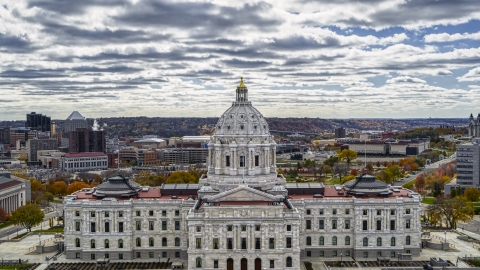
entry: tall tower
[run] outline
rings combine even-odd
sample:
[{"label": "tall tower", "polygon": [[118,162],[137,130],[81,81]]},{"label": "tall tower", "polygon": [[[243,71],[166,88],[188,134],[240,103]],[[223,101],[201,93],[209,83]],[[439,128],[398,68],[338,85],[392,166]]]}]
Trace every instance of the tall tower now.
[{"label": "tall tower", "polygon": [[215,127],[215,134],[212,136],[209,145],[208,174],[200,179],[200,184],[210,184],[215,189],[222,191],[236,187],[240,184],[244,184],[264,190],[270,189],[275,185],[279,183],[284,185],[285,179],[277,177],[276,160],[276,144],[272,135],[270,134],[267,122],[261,113],[254,107],[248,99],[248,90],[242,79],[236,89],[236,98],[231,107],[222,114]]}]

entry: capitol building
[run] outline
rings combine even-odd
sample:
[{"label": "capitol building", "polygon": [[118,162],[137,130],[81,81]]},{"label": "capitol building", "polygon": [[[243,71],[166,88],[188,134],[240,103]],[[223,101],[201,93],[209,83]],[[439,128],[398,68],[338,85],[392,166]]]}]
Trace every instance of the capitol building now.
[{"label": "capitol building", "polygon": [[208,173],[201,177],[198,184],[165,184],[160,187],[145,187],[120,176],[111,178],[95,188],[84,189],[68,196],[65,200],[65,246],[67,259],[95,260],[106,257],[112,260],[163,259],[186,262],[187,269],[225,269],[229,270],[300,269],[301,261],[308,261],[310,257],[353,257],[357,258],[396,257],[404,254],[419,255],[421,248],[420,197],[408,189],[393,189],[369,175],[364,175],[341,186],[329,187],[319,183],[287,183],[282,174],[277,174],[276,161],[276,144],[263,115],[253,107],[248,98],[248,90],[242,80],[237,88],[235,102],[221,115],[209,144]]}]

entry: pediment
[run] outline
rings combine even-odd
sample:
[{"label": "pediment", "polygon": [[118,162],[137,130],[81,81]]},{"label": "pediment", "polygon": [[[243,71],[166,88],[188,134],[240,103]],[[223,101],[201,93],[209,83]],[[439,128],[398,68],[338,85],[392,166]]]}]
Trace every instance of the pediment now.
[{"label": "pediment", "polygon": [[277,202],[283,199],[283,197],[278,195],[273,195],[245,186],[241,186],[218,194],[213,196],[206,197],[205,200],[210,202],[233,201],[260,201],[273,202]]}]

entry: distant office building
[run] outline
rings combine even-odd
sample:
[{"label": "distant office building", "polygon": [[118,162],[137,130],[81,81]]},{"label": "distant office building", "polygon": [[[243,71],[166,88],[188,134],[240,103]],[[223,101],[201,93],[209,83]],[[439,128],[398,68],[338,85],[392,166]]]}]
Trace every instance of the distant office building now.
[{"label": "distant office building", "polygon": [[157,151],[153,150],[140,149],[132,147],[125,147],[120,150],[120,161],[121,163],[126,162],[131,162],[133,161],[136,165],[141,166],[155,165],[157,162]]},{"label": "distant office building", "polygon": [[335,129],[335,138],[345,138],[346,136],[346,130],[342,127]]},{"label": "distant office building", "polygon": [[373,155],[396,155],[405,156],[418,155],[424,152],[425,150],[430,148],[430,139],[426,138],[427,139],[400,140],[388,140],[384,141],[380,140],[374,140],[366,141],[357,139],[347,140],[341,141],[344,143],[342,147],[348,145],[348,149],[356,151],[358,154],[362,154]]},{"label": "distant office building", "polygon": [[15,147],[19,150],[20,149],[18,146],[17,142],[20,141],[20,145],[25,145],[28,140],[32,139],[36,136],[35,132],[28,128],[22,127],[18,127],[20,128],[10,128],[10,146]]},{"label": "distant office building", "polygon": [[78,111],[73,111],[68,117],[65,121],[64,126],[64,132],[67,133],[72,131],[76,131],[77,128],[87,128],[88,126],[86,118],[81,115]]},{"label": "distant office building", "polygon": [[56,131],[56,124],[55,122],[51,122],[50,127],[50,134],[52,138],[57,134]]},{"label": "distant office building", "polygon": [[472,137],[480,137],[480,113],[479,113],[476,120],[474,119],[473,114],[470,115],[469,122],[468,131],[468,135]]},{"label": "distant office building", "polygon": [[69,132],[69,153],[92,152],[105,152],[105,147],[106,143],[105,136],[105,131],[94,131],[90,129],[84,128],[78,128],[74,131]]},{"label": "distant office building", "polygon": [[164,148],[167,146],[167,142],[165,140],[157,138],[155,135],[155,137],[151,136],[144,136],[143,138],[139,140],[136,140],[130,144],[132,144],[132,146],[139,148],[149,149],[156,148],[154,149]]},{"label": "distant office building", "polygon": [[29,162],[37,161],[37,152],[40,150],[57,150],[58,148],[58,141],[55,139],[34,139],[36,138],[27,141],[28,159]]},{"label": "distant office building", "polygon": [[66,154],[66,153],[58,151],[59,150],[41,150],[37,151],[37,160],[40,161],[41,161],[42,165],[43,168],[47,168],[48,169],[53,168],[54,159],[59,159]]},{"label": "distant office building", "polygon": [[456,146],[457,154],[457,184],[460,185],[469,186],[480,187],[480,138],[473,138],[471,142],[461,144]]},{"label": "distant office building", "polygon": [[108,160],[107,155],[102,152],[91,152],[85,153],[67,153],[61,160],[61,166],[62,170],[69,172],[89,171],[100,170],[104,170],[108,169]]},{"label": "distant office building", "polygon": [[157,154],[158,160],[161,163],[165,162],[171,164],[189,164],[206,163],[208,155],[208,148],[170,148],[166,149],[157,150]]},{"label": "distant office building", "polygon": [[31,129],[33,130],[42,131],[46,132],[47,131],[51,131],[51,126],[50,128],[51,122],[51,118],[45,115],[39,114],[33,112],[31,113],[26,115],[26,127]]},{"label": "distant office building", "polygon": [[30,181],[26,181],[22,179],[12,175],[8,172],[0,172],[0,205],[8,214],[15,210],[19,207],[24,205],[31,200],[31,194]]},{"label": "distant office building", "polygon": [[10,144],[10,128],[6,127],[8,128],[0,128],[0,144]]}]

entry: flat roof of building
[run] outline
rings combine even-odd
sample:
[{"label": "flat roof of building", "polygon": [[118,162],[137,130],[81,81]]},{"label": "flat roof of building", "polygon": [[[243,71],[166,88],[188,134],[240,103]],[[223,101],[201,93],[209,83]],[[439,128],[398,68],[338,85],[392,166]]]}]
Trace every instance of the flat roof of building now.
[{"label": "flat roof of building", "polygon": [[78,153],[68,153],[64,156],[68,158],[73,157],[91,157],[106,156],[106,154],[102,152],[82,152]]}]

